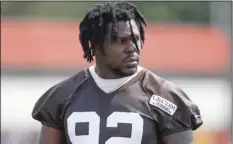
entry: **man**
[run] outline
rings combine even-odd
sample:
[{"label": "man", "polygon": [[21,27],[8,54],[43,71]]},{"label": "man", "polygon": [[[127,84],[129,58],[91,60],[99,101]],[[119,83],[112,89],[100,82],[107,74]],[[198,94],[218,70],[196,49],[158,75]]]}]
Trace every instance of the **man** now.
[{"label": "man", "polygon": [[57,84],[48,90],[37,102],[32,113],[33,118],[41,122],[42,126],[41,134],[39,144],[140,144],[189,144],[193,143],[192,131],[202,125],[202,121],[198,107],[190,100],[182,90],[167,80],[163,79],[144,68],[139,65],[139,57],[145,38],[144,28],[146,24],[143,16],[136,7],[128,2],[112,2],[101,5],[97,5],[88,12],[80,24],[80,41],[84,52],[84,56],[88,62],[92,62],[95,56],[96,64]]}]

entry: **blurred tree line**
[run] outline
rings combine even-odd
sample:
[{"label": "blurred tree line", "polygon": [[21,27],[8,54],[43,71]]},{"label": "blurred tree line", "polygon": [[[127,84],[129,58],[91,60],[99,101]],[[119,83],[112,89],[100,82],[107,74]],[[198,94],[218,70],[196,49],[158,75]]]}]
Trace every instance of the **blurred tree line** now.
[{"label": "blurred tree line", "polygon": [[[189,2],[185,1],[168,2],[138,2],[134,1],[134,3],[149,21],[159,22],[180,23],[178,22],[187,23],[201,23],[208,24],[210,20],[210,2],[206,1],[207,2],[193,1]],[[59,19],[74,19],[80,20],[84,15],[84,11],[89,8],[96,3],[104,3],[102,2],[2,2],[1,7],[1,14],[2,18],[7,17],[11,17],[34,18],[38,18]]]}]

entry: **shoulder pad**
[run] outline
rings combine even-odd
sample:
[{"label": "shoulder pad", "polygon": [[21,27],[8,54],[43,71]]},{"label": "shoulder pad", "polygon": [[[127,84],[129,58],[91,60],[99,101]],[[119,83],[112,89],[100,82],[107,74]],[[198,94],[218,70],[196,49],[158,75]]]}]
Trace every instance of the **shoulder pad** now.
[{"label": "shoulder pad", "polygon": [[149,103],[150,107],[154,114],[154,118],[158,121],[160,128],[161,131],[166,135],[172,133],[183,131],[189,129],[195,130],[200,127],[203,123],[199,108],[198,107],[186,94],[186,93],[173,83],[158,76],[149,71],[147,71],[142,81],[142,85],[149,95],[150,98]]}]

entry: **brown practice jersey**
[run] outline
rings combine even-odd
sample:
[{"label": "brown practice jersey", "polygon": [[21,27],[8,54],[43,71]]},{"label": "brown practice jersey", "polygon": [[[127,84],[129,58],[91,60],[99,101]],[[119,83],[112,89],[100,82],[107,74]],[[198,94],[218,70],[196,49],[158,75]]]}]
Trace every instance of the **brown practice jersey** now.
[{"label": "brown practice jersey", "polygon": [[67,144],[161,144],[161,137],[164,136],[188,130],[194,130],[203,124],[198,107],[190,100],[182,90],[170,82],[160,77],[145,69],[140,72],[132,79],[115,91],[107,94],[98,87],[88,69],[86,69],[71,77],[59,83],[51,88],[46,92],[42,96],[36,103],[32,113],[32,117],[40,122],[44,125],[63,131],[66,137],[65,142]]}]

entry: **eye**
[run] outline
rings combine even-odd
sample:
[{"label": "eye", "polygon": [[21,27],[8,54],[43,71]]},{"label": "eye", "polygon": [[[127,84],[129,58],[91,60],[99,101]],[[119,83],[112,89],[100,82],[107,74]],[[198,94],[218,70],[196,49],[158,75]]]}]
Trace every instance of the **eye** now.
[{"label": "eye", "polygon": [[121,39],[120,42],[122,44],[127,43],[127,39]]},{"label": "eye", "polygon": [[117,39],[112,42],[119,44],[123,44],[127,42],[127,39]]},{"label": "eye", "polygon": [[119,40],[118,39],[114,39],[113,38],[112,43],[119,43]]}]

